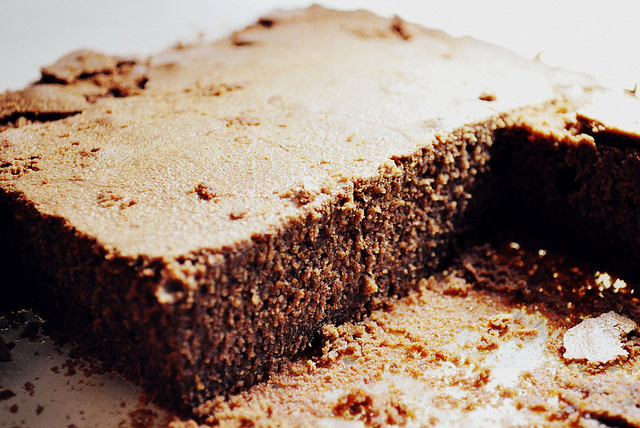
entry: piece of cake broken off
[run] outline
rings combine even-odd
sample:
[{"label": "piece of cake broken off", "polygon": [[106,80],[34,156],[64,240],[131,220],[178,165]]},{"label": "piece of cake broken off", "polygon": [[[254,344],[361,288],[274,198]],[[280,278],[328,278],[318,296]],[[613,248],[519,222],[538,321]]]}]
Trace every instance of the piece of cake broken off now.
[{"label": "piece of cake broken off", "polygon": [[597,317],[586,319],[576,326],[568,330],[564,336],[564,346],[565,350],[563,357],[568,360],[585,360],[592,363],[607,363],[628,356],[628,351],[623,348],[623,340],[626,335],[637,329],[637,324],[631,320],[614,312],[607,312]]}]

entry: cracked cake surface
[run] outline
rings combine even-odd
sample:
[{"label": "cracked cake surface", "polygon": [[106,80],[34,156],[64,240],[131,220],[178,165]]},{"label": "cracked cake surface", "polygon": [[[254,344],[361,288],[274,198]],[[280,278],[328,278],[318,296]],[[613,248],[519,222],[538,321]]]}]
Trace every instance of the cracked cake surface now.
[{"label": "cracked cake surface", "polygon": [[[89,106],[60,106],[57,112],[83,111],[70,118],[3,132],[2,138],[3,175],[6,188],[29,192],[29,197],[41,212],[65,217],[73,227],[124,255],[175,256],[209,247],[214,248],[249,240],[253,234],[267,234],[303,212],[326,204],[348,185],[380,175],[382,165],[394,169],[394,158],[412,155],[421,149],[433,150],[442,136],[466,125],[481,123],[511,109],[555,98],[562,81],[548,67],[471,39],[453,39],[441,33],[403,23],[414,35],[406,41],[389,21],[364,12],[345,14],[316,10],[275,18],[268,28],[260,24],[219,43],[179,50],[170,50],[151,59],[144,91],[139,96],[101,99]],[[10,171],[19,160],[36,158],[38,167],[16,180]],[[58,82],[72,79],[52,65],[43,69],[44,78],[53,75]],[[104,197],[136,203],[105,210]],[[66,72],[71,76],[97,72],[102,62],[85,71]],[[203,198],[197,189],[207,185],[213,197]],[[482,100],[485,92],[492,92],[493,101]],[[26,91],[45,91],[40,84]],[[64,85],[49,88],[61,93]]]}]

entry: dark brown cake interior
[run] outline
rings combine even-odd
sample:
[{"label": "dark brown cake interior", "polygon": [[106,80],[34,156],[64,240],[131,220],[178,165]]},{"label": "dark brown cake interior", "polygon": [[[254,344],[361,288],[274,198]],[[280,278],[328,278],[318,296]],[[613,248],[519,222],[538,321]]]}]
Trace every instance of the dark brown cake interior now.
[{"label": "dark brown cake interior", "polygon": [[[605,193],[611,169],[590,171],[593,165],[610,165],[620,183],[634,179],[637,150],[630,144],[599,146],[583,142],[559,143],[528,127],[514,127],[498,131],[490,143],[451,142],[442,153],[442,157],[463,147],[466,152],[482,153],[482,157],[466,166],[481,171],[477,190],[461,165],[435,161],[420,168],[421,157],[397,159],[396,165],[408,172],[399,179],[384,180],[384,184],[362,183],[358,198],[339,202],[341,208],[328,211],[327,215],[301,223],[281,236],[259,239],[247,251],[225,253],[226,271],[209,265],[200,278],[198,310],[180,315],[190,317],[177,323],[170,312],[149,310],[146,301],[135,303],[145,290],[130,290],[126,293],[116,287],[127,281],[124,272],[154,269],[153,262],[131,267],[130,261],[106,260],[90,243],[70,235],[46,236],[46,242],[36,230],[56,228],[54,219],[42,219],[32,210],[4,208],[6,232],[19,235],[18,253],[12,251],[6,261],[19,254],[31,264],[4,266],[14,272],[32,272],[19,280],[31,290],[43,290],[43,284],[97,283],[106,285],[80,293],[74,288],[58,288],[58,297],[44,291],[26,293],[40,303],[46,317],[64,327],[92,325],[89,335],[83,338],[88,348],[103,349],[106,363],[134,378],[154,379],[159,371],[165,374],[157,381],[144,383],[165,402],[175,402],[175,397],[188,392],[187,402],[197,405],[201,391],[232,392],[260,381],[289,360],[284,356],[301,352],[313,344],[321,325],[357,319],[385,302],[384,296],[404,296],[422,278],[445,266],[453,250],[468,241],[476,243],[510,227],[542,236],[549,242],[589,258],[605,260],[623,274],[633,275],[634,257],[629,255],[626,230],[618,227],[620,219],[634,219],[635,195],[628,187],[624,198]],[[475,198],[466,219],[452,207],[465,202],[455,196],[456,183],[465,181],[465,193],[474,192]],[[70,272],[51,265],[43,275],[37,266],[45,265],[41,255],[77,266],[72,277],[55,277],[55,272]],[[442,173],[459,175],[432,194],[416,184]],[[405,225],[417,216],[424,216],[422,222],[432,227],[419,233],[410,228],[389,229],[388,224]],[[150,287],[161,278],[155,274],[141,282],[137,276],[128,280],[140,287]],[[257,301],[251,313],[236,309],[235,302]],[[205,255],[182,260],[183,265],[207,264]],[[226,281],[230,284],[212,293],[205,284]],[[184,292],[179,282],[165,285],[178,296]],[[213,349],[222,357],[207,364],[207,351]],[[126,349],[127,363],[108,357]],[[189,351],[186,360],[173,354],[176,347]],[[115,330],[124,324],[129,329],[128,340]],[[600,214],[592,217],[579,214],[586,208]],[[141,339],[153,344],[150,348],[136,346]],[[442,204],[423,203],[436,195]],[[377,269],[370,273],[357,267],[370,265]],[[417,245],[422,247],[406,254],[402,249]],[[364,249],[374,247],[383,250],[373,255]],[[93,309],[87,310],[86,301],[97,302]],[[183,337],[188,341],[172,343],[170,339]],[[201,373],[210,373],[210,378],[198,380]],[[38,225],[32,229],[24,229],[25,224]],[[358,247],[362,239],[367,241],[366,247]],[[156,358],[159,352],[170,358]],[[70,314],[63,320],[57,314]],[[480,167],[479,160],[489,168]],[[370,282],[372,272],[376,283]],[[376,257],[375,263],[366,259]]]}]

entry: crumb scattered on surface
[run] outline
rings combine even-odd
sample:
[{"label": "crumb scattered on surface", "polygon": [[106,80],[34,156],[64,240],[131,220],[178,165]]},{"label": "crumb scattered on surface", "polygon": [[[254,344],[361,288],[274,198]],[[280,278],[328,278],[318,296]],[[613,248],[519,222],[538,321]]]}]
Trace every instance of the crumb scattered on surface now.
[{"label": "crumb scattered on surface", "polygon": [[488,101],[490,102],[495,101],[497,100],[497,96],[493,93],[489,92],[483,92],[479,95],[479,99],[483,101]]},{"label": "crumb scattered on surface", "polygon": [[201,182],[195,186],[195,191],[200,198],[208,201],[213,199],[218,196],[219,196],[215,189],[211,185]]},{"label": "crumb scattered on surface", "polygon": [[24,386],[24,390],[32,397],[33,397],[35,390],[35,385],[31,382],[25,382]]},{"label": "crumb scattered on surface", "polygon": [[130,418],[131,426],[134,428],[147,428],[152,427],[157,417],[157,414],[151,410],[146,408],[138,408],[128,414]]},{"label": "crumb scattered on surface", "polygon": [[411,39],[413,36],[413,34],[409,27],[409,25],[407,22],[397,15],[395,15],[391,21],[391,26],[393,31],[399,35],[402,39],[407,40]]},{"label": "crumb scattered on surface", "polygon": [[395,425],[404,426],[411,417],[415,416],[411,410],[403,403],[398,399],[398,395],[390,393],[388,396],[371,394],[362,388],[357,388],[339,398],[333,409],[333,414],[348,420],[353,419],[358,420],[362,420],[367,427],[383,427],[391,425]]}]

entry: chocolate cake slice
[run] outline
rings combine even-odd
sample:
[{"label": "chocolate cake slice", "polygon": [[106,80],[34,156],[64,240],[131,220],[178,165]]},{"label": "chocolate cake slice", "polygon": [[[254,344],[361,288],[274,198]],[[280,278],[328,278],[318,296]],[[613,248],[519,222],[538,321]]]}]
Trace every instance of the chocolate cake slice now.
[{"label": "chocolate cake slice", "polygon": [[[491,167],[526,151],[534,130],[526,115],[546,115],[563,124],[600,89],[590,77],[565,72],[468,38],[458,39],[396,19],[388,20],[363,11],[339,12],[312,6],[309,10],[275,14],[214,44],[172,48],[142,64],[81,51],[44,70],[42,81],[19,93],[4,93],[0,99],[0,202],[3,242],[9,242],[4,271],[46,296],[48,312],[89,330],[101,357],[165,401],[189,407],[258,382],[312,344],[324,324],[356,319],[394,296],[405,294],[449,257],[457,235],[487,214],[481,209],[501,187],[492,188]],[[540,131],[553,147],[555,135],[581,131],[560,129],[557,134]],[[558,144],[581,148],[568,137]],[[465,216],[471,201],[477,216]],[[558,211],[564,221],[576,211]]]}]

